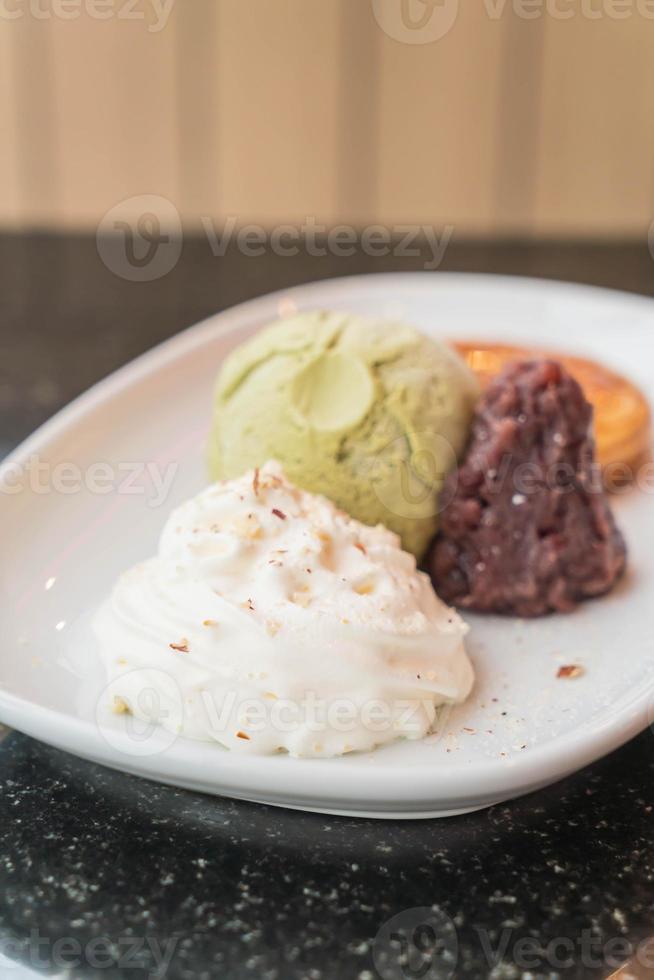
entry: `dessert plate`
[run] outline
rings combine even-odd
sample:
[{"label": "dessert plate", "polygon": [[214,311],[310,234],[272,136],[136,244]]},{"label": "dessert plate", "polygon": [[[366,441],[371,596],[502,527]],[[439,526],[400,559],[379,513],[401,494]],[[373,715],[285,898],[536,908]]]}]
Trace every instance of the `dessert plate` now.
[{"label": "dessert plate", "polygon": [[573,614],[534,621],[472,616],[469,649],[478,676],[468,703],[441,715],[437,732],[422,742],[402,742],[370,753],[323,760],[244,756],[211,744],[175,737],[161,728],[141,729],[126,716],[110,715],[89,619],[121,571],[154,552],[159,532],[171,509],[205,485],[204,446],[210,419],[212,384],[219,362],[231,348],[268,321],[297,309],[333,308],[376,316],[399,317],[438,337],[488,339],[545,346],[593,357],[630,376],[647,391],[654,389],[654,300],[604,290],[542,281],[455,274],[396,274],[332,280],[273,294],[222,313],[172,339],[111,376],[58,414],[0,466],[0,535],[4,552],[1,572],[0,721],[51,744],[110,767],[194,790],[321,812],[378,817],[413,818],[453,815],[490,805],[549,784],[618,747],[649,724],[654,702],[654,650],[648,627],[654,583],[654,472],[643,467],[637,484],[612,499],[630,549],[630,573],[611,596],[586,604]]}]

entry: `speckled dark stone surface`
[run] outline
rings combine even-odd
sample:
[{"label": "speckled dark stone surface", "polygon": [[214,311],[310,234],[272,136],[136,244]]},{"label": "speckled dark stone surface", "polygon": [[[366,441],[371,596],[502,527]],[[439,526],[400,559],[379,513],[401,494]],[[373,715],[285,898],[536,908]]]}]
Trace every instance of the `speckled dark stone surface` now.
[{"label": "speckled dark stone surface", "polygon": [[[519,939],[533,935],[548,952],[534,958],[532,976],[606,976],[612,963],[601,962],[620,936],[635,942],[654,932],[652,867],[654,858],[653,737],[649,732],[618,755],[536,796],[461,818],[423,822],[383,822],[324,817],[211,798],[161,787],[80,761],[14,733],[0,749],[0,917],[2,937],[45,938],[40,954],[45,960],[57,938],[74,937],[83,948],[92,937],[110,936],[115,950],[126,952],[131,938],[145,956],[144,940],[174,941],[167,978],[194,978],[377,978],[371,951],[380,926],[401,910],[434,905],[455,923],[460,951],[455,976],[512,978],[529,975],[515,964]],[[567,959],[567,948],[548,946],[556,938],[574,942],[571,968],[557,968],[557,961]],[[494,970],[484,951],[503,949],[504,966]],[[97,976],[140,975],[124,970],[97,969]],[[89,967],[78,976],[96,975]],[[387,975],[402,978],[400,969]]]},{"label": "speckled dark stone surface", "polygon": [[[371,980],[408,977],[505,978],[607,977],[654,932],[654,737],[649,731],[616,754],[560,784],[525,799],[465,817],[415,823],[361,821],[302,814],[175,791],[88,764],[13,732],[0,742],[0,953],[38,970],[82,977],[145,977],[278,980]],[[186,242],[180,265],[165,279],[149,284],[125,283],[103,268],[91,239],[13,238],[0,238],[0,446],[4,452],[62,404],[126,360],[204,315],[270,289],[336,274],[420,267],[420,260],[341,259],[213,257],[204,242]],[[654,265],[645,246],[450,246],[443,267],[548,275],[654,293]],[[638,977],[654,976],[654,949],[640,947]],[[0,979],[18,975],[14,967],[0,965]],[[405,916],[384,931],[383,924],[403,911]]]}]

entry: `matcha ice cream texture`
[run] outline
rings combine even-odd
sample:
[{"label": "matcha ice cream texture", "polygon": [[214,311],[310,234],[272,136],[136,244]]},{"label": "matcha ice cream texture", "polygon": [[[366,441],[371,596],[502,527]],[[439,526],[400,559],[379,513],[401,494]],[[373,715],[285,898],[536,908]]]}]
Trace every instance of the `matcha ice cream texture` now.
[{"label": "matcha ice cream texture", "polygon": [[421,558],[438,526],[438,496],[445,480],[465,446],[478,390],[473,374],[452,350],[400,322],[371,320],[337,312],[311,312],[297,315],[274,323],[234,350],[222,365],[216,386],[213,427],[209,448],[211,478],[231,479],[274,458],[282,464],[289,479],[304,489],[325,495],[351,516],[368,525],[382,524],[401,536],[403,547]]}]

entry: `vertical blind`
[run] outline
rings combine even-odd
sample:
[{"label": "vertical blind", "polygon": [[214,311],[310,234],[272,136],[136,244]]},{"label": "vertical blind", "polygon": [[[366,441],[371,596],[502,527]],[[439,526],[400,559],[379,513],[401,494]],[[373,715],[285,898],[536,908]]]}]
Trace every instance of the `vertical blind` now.
[{"label": "vertical blind", "polygon": [[4,0],[0,28],[0,223],[4,226],[94,228],[108,209],[131,195],[158,194],[171,200],[189,226],[230,216],[267,225],[312,217],[319,222],[452,224],[458,234],[645,235],[654,215],[654,19],[642,15],[635,0],[628,17],[590,16],[588,3],[565,20],[546,12],[525,18],[518,4],[496,0],[461,0],[454,25],[444,37],[428,43],[408,43],[380,27],[372,0],[175,0],[164,25],[155,21],[154,0],[140,0],[127,17],[127,0],[105,0],[106,20],[89,15],[85,0],[67,0],[69,18],[58,15],[46,0]]}]

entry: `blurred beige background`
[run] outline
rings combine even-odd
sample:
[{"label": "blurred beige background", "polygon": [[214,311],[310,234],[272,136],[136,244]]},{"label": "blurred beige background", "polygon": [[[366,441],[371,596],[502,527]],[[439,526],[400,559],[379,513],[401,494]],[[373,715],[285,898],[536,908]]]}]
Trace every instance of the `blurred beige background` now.
[{"label": "blurred beige background", "polygon": [[[95,229],[103,214],[120,200],[135,194],[160,194],[172,200],[188,226],[230,215],[269,226],[313,215],[319,222],[453,224],[460,235],[645,236],[654,210],[654,4],[625,0],[586,0],[560,6],[573,14],[565,20],[526,0],[524,7],[499,0],[460,0],[452,28],[440,40],[416,44],[419,20],[440,15],[457,0],[178,0],[163,19],[153,0],[91,0],[60,0],[0,0],[0,225],[8,227]],[[390,19],[404,13],[410,43],[385,33],[375,16],[386,1]]]}]

